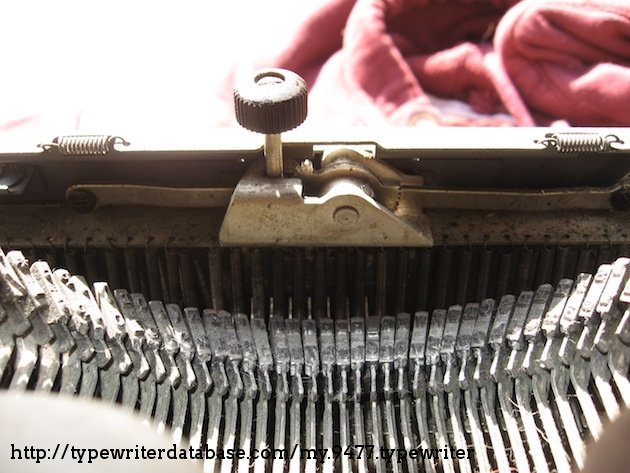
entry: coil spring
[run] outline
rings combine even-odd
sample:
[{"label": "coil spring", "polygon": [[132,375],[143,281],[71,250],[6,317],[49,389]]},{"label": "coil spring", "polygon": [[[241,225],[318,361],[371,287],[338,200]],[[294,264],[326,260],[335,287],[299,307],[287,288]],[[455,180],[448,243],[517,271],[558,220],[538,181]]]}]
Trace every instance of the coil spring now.
[{"label": "coil spring", "polygon": [[56,148],[63,155],[67,156],[90,155],[104,155],[113,150],[114,144],[119,143],[127,146],[131,143],[117,136],[103,135],[75,135],[73,136],[66,136],[56,137],[50,144],[41,144],[38,146],[45,149]]},{"label": "coil spring", "polygon": [[553,148],[560,153],[570,153],[589,152],[593,153],[600,152],[609,152],[614,150],[611,143],[624,143],[615,135],[610,134],[605,136],[595,133],[549,133],[545,135],[545,140],[535,141],[544,145],[548,148]]}]

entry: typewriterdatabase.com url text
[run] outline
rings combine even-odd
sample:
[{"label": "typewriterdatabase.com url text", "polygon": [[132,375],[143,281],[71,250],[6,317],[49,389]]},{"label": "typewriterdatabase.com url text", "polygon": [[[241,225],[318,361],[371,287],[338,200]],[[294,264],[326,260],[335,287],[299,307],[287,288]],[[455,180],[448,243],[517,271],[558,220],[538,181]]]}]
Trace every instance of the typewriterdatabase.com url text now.
[{"label": "typewriterdatabase.com url text", "polygon": [[241,448],[215,449],[206,446],[199,448],[187,447],[179,447],[175,444],[170,448],[152,448],[136,445],[131,448],[84,448],[66,443],[53,445],[53,448],[41,448],[34,445],[20,445],[10,444],[11,460],[33,461],[37,463],[55,460],[72,460],[78,463],[93,463],[100,460],[212,460],[288,460],[298,459],[316,461],[321,463],[342,458],[358,460],[377,460],[400,463],[407,460],[472,459],[473,449],[462,449],[446,445],[442,448],[413,448],[409,449],[397,448],[376,447],[372,445],[355,445],[343,446],[337,445],[330,448],[301,448],[296,444],[292,449],[282,448],[267,448],[246,450]]}]

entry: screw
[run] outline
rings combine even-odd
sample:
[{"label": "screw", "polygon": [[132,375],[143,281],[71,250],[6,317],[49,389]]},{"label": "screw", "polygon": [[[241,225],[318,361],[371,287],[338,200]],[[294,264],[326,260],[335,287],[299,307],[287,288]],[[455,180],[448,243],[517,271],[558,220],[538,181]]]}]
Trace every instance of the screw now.
[{"label": "screw", "polygon": [[312,174],[314,171],[314,166],[312,161],[308,159],[306,159],[300,163],[299,168],[299,172],[303,174]]},{"label": "screw", "polygon": [[343,226],[348,226],[352,225],[356,223],[359,217],[359,213],[354,207],[350,206],[341,206],[335,210],[333,217],[336,223]]},{"label": "screw", "polygon": [[90,213],[96,208],[97,200],[96,196],[90,191],[83,189],[74,189],[69,192],[66,197],[66,203],[67,207],[80,213]]},{"label": "screw", "polygon": [[611,196],[611,204],[615,210],[624,211],[630,210],[630,189],[621,189]]}]

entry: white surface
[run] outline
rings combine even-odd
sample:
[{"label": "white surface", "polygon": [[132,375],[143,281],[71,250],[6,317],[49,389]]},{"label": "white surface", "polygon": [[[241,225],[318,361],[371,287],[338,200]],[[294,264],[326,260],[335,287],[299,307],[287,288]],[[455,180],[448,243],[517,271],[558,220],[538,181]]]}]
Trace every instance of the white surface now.
[{"label": "white surface", "polygon": [[319,2],[278,0],[231,0],[135,1],[127,0],[93,1],[68,0],[4,1],[0,2],[0,124],[31,115],[44,115],[47,120],[46,129],[72,125],[79,110],[84,112],[83,125],[98,127],[115,124],[120,128],[166,128],[200,120],[212,112],[211,96],[231,64],[258,56],[264,50],[282,42],[289,28],[295,28],[297,17]]}]

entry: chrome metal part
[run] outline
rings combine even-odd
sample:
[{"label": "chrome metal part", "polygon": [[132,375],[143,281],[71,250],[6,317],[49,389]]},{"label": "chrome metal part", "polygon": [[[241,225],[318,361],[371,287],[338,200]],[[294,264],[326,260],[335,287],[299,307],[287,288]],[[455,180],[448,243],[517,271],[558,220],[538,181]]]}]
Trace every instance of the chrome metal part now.
[{"label": "chrome metal part", "polygon": [[115,144],[121,144],[125,146],[130,146],[129,142],[117,136],[101,135],[69,135],[67,136],[60,136],[53,139],[51,143],[43,144],[39,144],[38,147],[48,150],[53,148],[58,150],[59,153],[66,156],[106,155],[114,150]]},{"label": "chrome metal part", "polygon": [[560,153],[566,153],[589,152],[593,153],[600,152],[608,152],[615,151],[614,144],[623,144],[619,137],[613,134],[604,135],[596,133],[564,132],[556,132],[554,133],[547,133],[544,140],[535,141],[544,145],[549,148],[553,148]]}]

